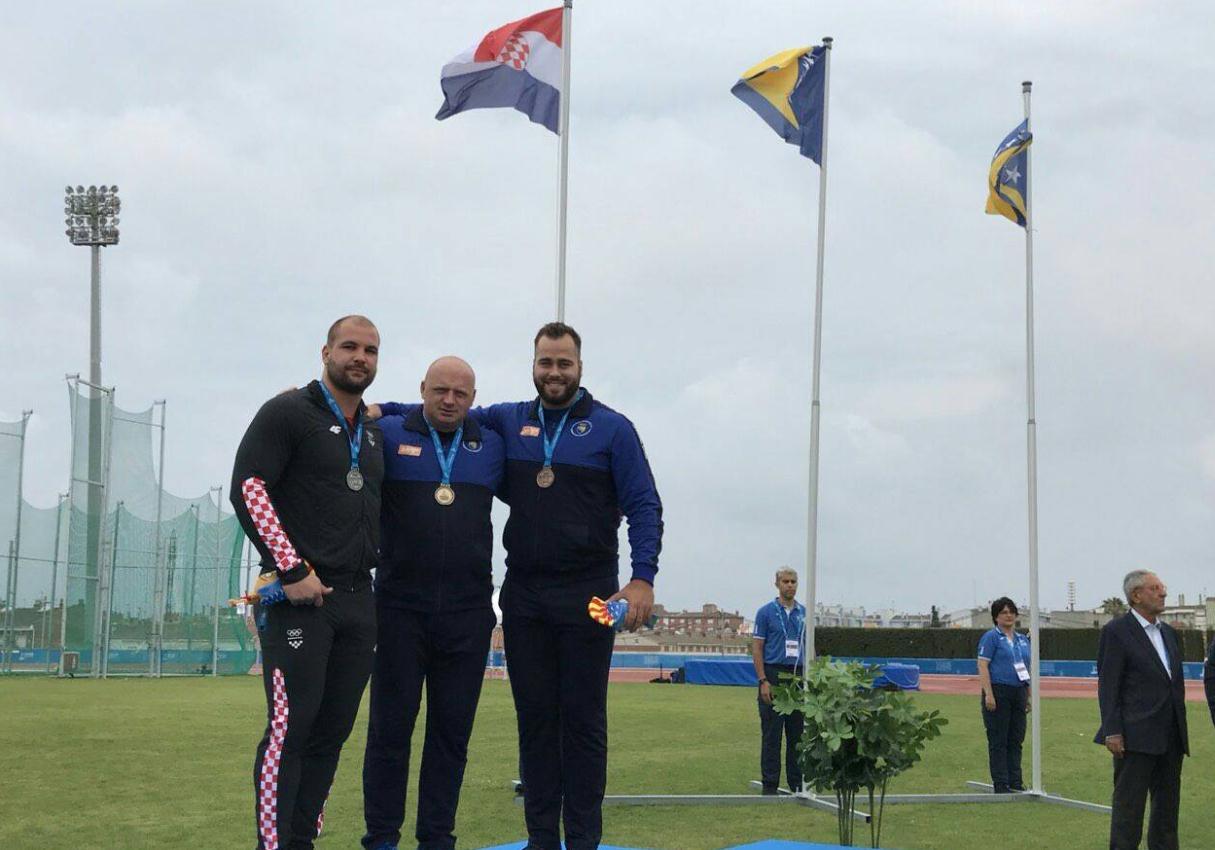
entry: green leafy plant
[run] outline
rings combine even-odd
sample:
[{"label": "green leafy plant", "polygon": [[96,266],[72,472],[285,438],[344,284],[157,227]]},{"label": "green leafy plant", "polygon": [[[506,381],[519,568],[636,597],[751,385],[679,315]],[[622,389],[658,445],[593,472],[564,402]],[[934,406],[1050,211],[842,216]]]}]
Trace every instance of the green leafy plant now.
[{"label": "green leafy plant", "polygon": [[927,741],[937,737],[947,722],[938,711],[916,712],[912,698],[901,692],[876,689],[872,685],[880,669],[855,662],[843,663],[820,657],[808,666],[804,678],[790,677],[773,689],[773,706],[783,716],[799,711],[804,717],[803,734],[797,748],[805,782],[819,793],[833,792],[836,798],[840,844],[853,847],[854,809],[856,796],[862,789],[868,792],[871,847],[879,847],[886,789],[889,779],[905,771],[919,761]]}]

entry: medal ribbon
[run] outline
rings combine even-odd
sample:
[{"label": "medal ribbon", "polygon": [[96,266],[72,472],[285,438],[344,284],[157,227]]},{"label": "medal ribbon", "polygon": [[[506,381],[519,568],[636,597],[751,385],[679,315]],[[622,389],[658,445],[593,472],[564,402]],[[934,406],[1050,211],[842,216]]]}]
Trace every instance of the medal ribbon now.
[{"label": "medal ribbon", "polygon": [[568,418],[573,408],[582,398],[585,391],[580,388],[574,399],[566,409],[553,433],[553,437],[550,442],[545,422],[544,409],[542,402],[538,408],[539,420],[541,424],[541,435],[543,439],[544,460],[543,464],[544,468],[551,468],[556,447]]},{"label": "medal ribbon", "polygon": [[348,423],[341,411],[329,389],[322,380],[318,382],[329,407],[336,417],[346,433],[349,442],[351,461],[351,469],[357,471],[359,467],[359,457],[363,432],[363,425],[361,418],[353,435],[351,434]]},{"label": "medal ribbon", "polygon": [[450,480],[455,458],[458,452],[463,432],[463,424],[461,424],[454,434],[449,452],[444,453],[440,436],[434,427],[426,420],[427,425],[433,442],[442,477],[441,484],[445,486],[450,486]]}]

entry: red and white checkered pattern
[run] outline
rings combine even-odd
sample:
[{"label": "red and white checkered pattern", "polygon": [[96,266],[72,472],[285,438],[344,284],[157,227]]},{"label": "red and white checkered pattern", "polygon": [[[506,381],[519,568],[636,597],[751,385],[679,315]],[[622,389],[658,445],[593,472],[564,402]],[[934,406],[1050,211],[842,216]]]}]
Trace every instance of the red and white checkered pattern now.
[{"label": "red and white checkered pattern", "polygon": [[242,482],[242,496],[246,507],[260,537],[270,551],[279,572],[287,572],[302,561],[286,535],[268,494],[264,480],[256,477],[251,477]]},{"label": "red and white checkered pattern", "polygon": [[289,708],[285,688],[285,680],[281,670],[277,668],[273,671],[272,682],[273,715],[271,719],[269,740],[263,757],[259,775],[257,808],[259,829],[261,841],[261,850],[278,850],[279,844],[277,827],[278,777],[284,742],[287,733]]},{"label": "red and white checkered pattern", "polygon": [[499,63],[511,65],[515,70],[520,70],[526,65],[530,51],[530,46],[527,40],[520,33],[516,32],[505,42],[496,59]]},{"label": "red and white checkered pattern", "polygon": [[319,837],[323,829],[325,815],[325,811],[330,792],[331,794],[332,784],[328,790],[316,823],[316,829],[317,837]]}]

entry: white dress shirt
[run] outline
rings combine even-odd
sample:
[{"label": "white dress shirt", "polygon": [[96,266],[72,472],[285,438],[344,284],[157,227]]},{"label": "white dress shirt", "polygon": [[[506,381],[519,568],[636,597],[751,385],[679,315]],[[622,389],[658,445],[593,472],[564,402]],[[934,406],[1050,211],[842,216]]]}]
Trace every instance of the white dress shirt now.
[{"label": "white dress shirt", "polygon": [[1159,619],[1155,623],[1150,622],[1136,611],[1132,609],[1135,618],[1143,628],[1156,651],[1166,671],[1171,679],[1171,670],[1169,660],[1160,628]]}]

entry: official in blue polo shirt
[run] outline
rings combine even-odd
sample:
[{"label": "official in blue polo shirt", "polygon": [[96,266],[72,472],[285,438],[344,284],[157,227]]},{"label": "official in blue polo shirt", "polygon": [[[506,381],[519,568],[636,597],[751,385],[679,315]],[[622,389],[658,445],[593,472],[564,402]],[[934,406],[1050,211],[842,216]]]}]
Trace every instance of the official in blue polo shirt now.
[{"label": "official in blue polo shirt", "polygon": [[800,791],[802,776],[796,748],[803,732],[803,715],[797,712],[781,717],[772,706],[772,684],[779,684],[781,674],[802,674],[804,662],[806,608],[796,600],[798,574],[786,566],[775,573],[778,596],[757,611],[753,630],[752,657],[759,683],[758,703],[761,731],[761,748],[760,765],[763,794],[777,794],[779,785],[782,736],[785,740],[785,769],[789,790]]},{"label": "official in blue polo shirt", "polygon": [[981,690],[982,715],[987,734],[990,772],[995,794],[1025,791],[1021,766],[1022,748],[1026,730],[1026,714],[1029,710],[1030,664],[1030,645],[1028,637],[1014,631],[1019,609],[1009,597],[1001,597],[991,604],[991,616],[995,626],[981,637],[978,650],[978,667]]},{"label": "official in blue polo shirt", "polygon": [[363,845],[370,850],[396,850],[403,822],[411,739],[424,683],[428,708],[420,775],[416,827],[417,846],[426,850],[449,850],[455,846],[454,824],[468,747],[495,619],[491,604],[493,531],[490,510],[506,466],[502,437],[465,416],[475,396],[475,375],[466,362],[447,356],[432,363],[421,386],[423,405],[400,406],[400,414],[381,417],[385,459],[381,522],[382,553],[375,584],[378,629],[363,780],[366,829]]}]

